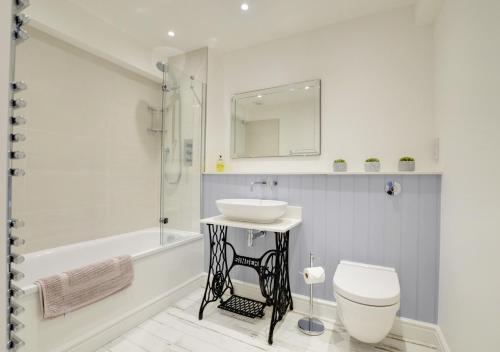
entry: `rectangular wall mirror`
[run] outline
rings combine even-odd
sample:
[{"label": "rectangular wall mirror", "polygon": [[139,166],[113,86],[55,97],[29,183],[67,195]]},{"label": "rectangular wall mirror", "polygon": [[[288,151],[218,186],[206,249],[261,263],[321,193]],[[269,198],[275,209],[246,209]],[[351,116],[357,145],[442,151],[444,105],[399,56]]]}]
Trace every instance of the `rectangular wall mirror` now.
[{"label": "rectangular wall mirror", "polygon": [[243,158],[289,156],[320,155],[321,91],[321,80],[313,80],[237,94],[232,97],[232,119],[231,144],[232,158]]}]

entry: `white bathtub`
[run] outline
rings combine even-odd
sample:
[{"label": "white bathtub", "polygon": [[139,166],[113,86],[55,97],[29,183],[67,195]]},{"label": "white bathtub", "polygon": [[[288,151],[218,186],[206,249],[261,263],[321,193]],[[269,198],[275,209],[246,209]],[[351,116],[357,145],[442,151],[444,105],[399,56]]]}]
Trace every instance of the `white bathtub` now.
[{"label": "white bathtub", "polygon": [[[160,228],[150,228],[143,230],[27,254],[25,262],[15,267],[24,273],[25,278],[15,283],[26,293],[16,301],[27,309],[17,317],[27,326],[17,334],[26,344],[22,351],[34,352],[91,351],[168,306],[172,302],[199,285],[199,280],[203,267],[203,247],[202,234],[168,229],[164,235],[165,245],[160,245]],[[42,320],[38,289],[34,284],[35,279],[48,276],[123,254],[133,255],[135,278],[132,286],[106,299],[62,317],[50,320]]]}]

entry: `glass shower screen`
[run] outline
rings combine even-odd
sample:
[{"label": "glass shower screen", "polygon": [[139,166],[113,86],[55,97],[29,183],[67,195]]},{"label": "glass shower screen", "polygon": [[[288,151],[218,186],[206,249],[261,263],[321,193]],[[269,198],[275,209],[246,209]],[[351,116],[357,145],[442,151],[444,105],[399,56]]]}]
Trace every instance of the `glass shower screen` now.
[{"label": "glass shower screen", "polygon": [[171,241],[176,241],[179,236],[187,235],[191,232],[199,232],[201,172],[202,119],[204,112],[204,84],[192,77],[173,68],[168,68],[162,89],[161,164],[161,203],[160,207],[161,245],[168,245]]}]

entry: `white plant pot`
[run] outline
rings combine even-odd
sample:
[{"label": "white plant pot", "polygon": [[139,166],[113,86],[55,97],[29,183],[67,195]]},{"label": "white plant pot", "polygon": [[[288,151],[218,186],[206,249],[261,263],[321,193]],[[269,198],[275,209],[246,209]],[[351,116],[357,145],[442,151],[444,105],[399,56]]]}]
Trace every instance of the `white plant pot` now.
[{"label": "white plant pot", "polygon": [[415,161],[399,161],[399,163],[398,167],[399,171],[415,171]]},{"label": "white plant pot", "polygon": [[333,168],[335,172],[343,172],[347,171],[347,163],[333,163]]},{"label": "white plant pot", "polygon": [[365,162],[365,171],[368,172],[379,172],[380,170],[380,162]]}]

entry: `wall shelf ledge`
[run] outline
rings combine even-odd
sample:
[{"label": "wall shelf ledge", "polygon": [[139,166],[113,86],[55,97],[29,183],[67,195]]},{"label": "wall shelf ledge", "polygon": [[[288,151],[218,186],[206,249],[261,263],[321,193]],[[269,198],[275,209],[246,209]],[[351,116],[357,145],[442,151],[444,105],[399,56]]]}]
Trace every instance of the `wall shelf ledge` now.
[{"label": "wall shelf ledge", "polygon": [[222,172],[224,173],[208,171],[210,172],[203,172],[204,175],[279,175],[322,175],[341,176],[364,175],[372,176],[383,175],[406,175],[410,176],[433,175],[440,175],[444,174],[440,171],[415,171],[409,172],[391,171],[369,172],[360,171],[344,172]]}]

